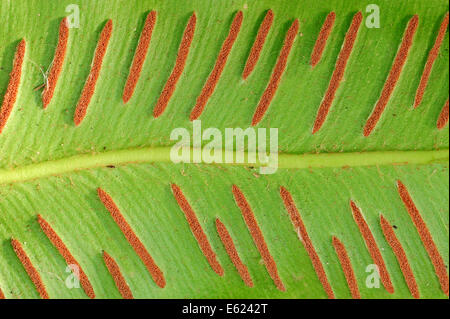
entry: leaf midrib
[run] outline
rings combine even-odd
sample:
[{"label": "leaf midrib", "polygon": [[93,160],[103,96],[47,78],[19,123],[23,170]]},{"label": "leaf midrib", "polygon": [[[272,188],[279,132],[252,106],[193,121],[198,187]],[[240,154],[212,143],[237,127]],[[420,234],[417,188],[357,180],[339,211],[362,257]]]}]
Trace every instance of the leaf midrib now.
[{"label": "leaf midrib", "polygon": [[[0,169],[0,184],[16,183],[83,170],[111,166],[119,166],[135,163],[171,162],[170,153],[172,147],[148,147],[144,148],[134,148],[87,154],[83,154],[31,164],[11,169]],[[298,169],[344,167],[400,165],[406,165],[410,164],[423,165],[435,163],[449,163],[449,149],[441,150],[417,151],[379,151],[365,152],[298,154],[278,153],[278,169]],[[257,163],[246,162],[249,153],[244,152],[244,163],[213,163],[209,165],[236,165],[258,167],[264,166],[257,158]],[[227,151],[235,157],[237,151]],[[223,150],[222,157],[228,152]],[[202,160],[202,164],[208,164]]]}]

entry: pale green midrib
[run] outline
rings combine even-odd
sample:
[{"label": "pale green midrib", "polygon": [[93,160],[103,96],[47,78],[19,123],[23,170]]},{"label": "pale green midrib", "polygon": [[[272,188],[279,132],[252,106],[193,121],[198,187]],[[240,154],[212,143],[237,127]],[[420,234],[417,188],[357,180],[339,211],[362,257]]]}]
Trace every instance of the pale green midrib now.
[{"label": "pale green midrib", "polygon": [[[0,169],[0,184],[16,183],[83,170],[109,166],[116,166],[134,163],[171,162],[170,155],[171,147],[140,148],[110,151],[99,153],[78,155],[55,160],[32,164],[12,169]],[[386,151],[312,154],[278,154],[278,169],[293,169],[337,167],[347,167],[393,165],[445,163],[449,162],[449,149],[443,150],[419,151]],[[258,167],[265,166],[261,163],[219,164],[213,164],[209,165],[240,165]],[[247,159],[248,153],[244,153]]]}]

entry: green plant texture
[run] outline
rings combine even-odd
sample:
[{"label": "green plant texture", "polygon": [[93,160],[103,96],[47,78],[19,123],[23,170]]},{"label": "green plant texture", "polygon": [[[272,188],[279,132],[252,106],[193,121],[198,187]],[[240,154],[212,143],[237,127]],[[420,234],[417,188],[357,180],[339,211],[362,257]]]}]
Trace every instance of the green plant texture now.
[{"label": "green plant texture", "polygon": [[[379,0],[381,28],[367,28],[363,20],[341,82],[324,125],[315,135],[311,133],[318,109],[326,91],[351,19],[359,11],[367,18],[366,6],[374,1],[342,0],[315,1],[303,0],[104,0],[18,1],[0,0],[0,102],[7,88],[16,48],[22,38],[27,44],[18,97],[10,117],[0,137],[0,288],[6,298],[40,298],[38,291],[11,246],[11,238],[18,239],[40,275],[50,298],[88,298],[83,289],[68,289],[66,283],[66,262],[39,227],[37,214],[49,222],[82,267],[94,289],[97,298],[122,298],[103,260],[101,251],[107,251],[116,261],[135,298],[328,298],[279,194],[281,185],[292,195],[336,298],[352,298],[346,278],[332,243],[334,235],[345,245],[362,298],[412,298],[398,261],[380,227],[380,213],[392,224],[409,262],[422,298],[447,298],[440,285],[433,264],[397,190],[397,180],[405,184],[448,268],[449,252],[449,129],[437,130],[436,122],[449,93],[449,36],[447,30],[420,106],[413,109],[414,97],[428,56],[449,3],[442,0]],[[279,167],[275,174],[260,174],[259,164],[174,163],[170,161],[171,131],[175,128],[193,129],[189,115],[215,63],[236,12],[243,11],[242,26],[219,81],[200,118],[203,128],[250,128],[252,117],[270,78],[289,27],[296,18],[301,26],[288,58],[287,65],[271,105],[257,128],[278,128]],[[417,13],[420,22],[400,78],[378,124],[370,137],[363,136],[363,128],[376,103],[393,63],[408,21]],[[43,110],[40,85],[46,84],[46,75],[54,57],[60,23],[69,4],[79,5],[80,26],[70,29],[66,56],[51,104]],[[350,200],[358,204],[380,250],[395,289],[394,293],[366,286],[367,266],[374,263],[352,214]],[[99,186],[110,195],[129,224],[165,275],[166,287],[159,288],[97,195]],[[95,90],[84,121],[76,127],[72,118],[89,71],[100,33],[109,18],[114,26]],[[175,63],[183,32],[193,11],[198,16],[194,37],[185,67],[165,112],[156,120],[151,114]],[[278,290],[268,272],[231,191],[234,184],[242,190],[257,220],[286,290]],[[121,97],[147,13],[157,11],[157,20],[139,80],[131,100],[125,105]],[[222,277],[215,273],[204,256],[172,192],[172,182],[183,190],[225,272]],[[217,217],[225,224],[255,285],[246,287],[226,251],[214,225]],[[247,80],[242,80],[243,69],[263,18],[270,8],[275,17],[255,68]],[[320,62],[313,69],[308,62],[324,19],[333,10],[337,17]]]}]

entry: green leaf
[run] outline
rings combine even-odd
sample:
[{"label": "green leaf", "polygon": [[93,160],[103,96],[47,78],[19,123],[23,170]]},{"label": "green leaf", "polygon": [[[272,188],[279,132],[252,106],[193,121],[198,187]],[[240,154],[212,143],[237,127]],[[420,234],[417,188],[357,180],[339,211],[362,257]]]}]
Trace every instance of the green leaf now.
[{"label": "green leaf", "polygon": [[[446,298],[426,249],[397,189],[397,180],[405,184],[447,268],[449,257],[449,203],[448,126],[438,131],[436,122],[449,93],[449,37],[447,32],[432,70],[421,106],[413,108],[415,94],[430,51],[449,5],[443,0],[378,1],[381,28],[366,28],[366,2],[356,0],[311,2],[306,0],[284,1],[253,0],[137,1],[0,1],[0,97],[6,92],[17,44],[24,37],[27,47],[17,101],[0,138],[0,288],[6,298],[40,298],[36,288],[10,244],[11,237],[18,240],[39,274],[50,298],[88,298],[83,288],[67,288],[66,261],[43,232],[36,218],[40,214],[54,229],[88,276],[97,298],[121,298],[119,291],[103,260],[102,250],[115,259],[135,298],[328,298],[316,272],[279,193],[281,185],[290,191],[336,298],[352,298],[346,278],[331,240],[334,235],[345,245],[362,298],[412,298],[398,261],[380,226],[380,213],[390,222],[409,262],[422,298]],[[239,165],[195,163],[174,164],[170,161],[171,131],[176,128],[193,129],[188,117],[214,65],[237,11],[243,11],[243,22],[219,81],[200,118],[203,129],[214,127],[225,133],[225,128],[250,127],[252,116],[269,81],[288,30],[294,20],[299,18],[300,28],[287,61],[287,65],[272,103],[257,128],[278,128],[279,168],[273,175],[260,174],[260,163]],[[415,13],[419,18],[419,25],[399,80],[383,114],[371,136],[363,137],[363,128],[381,94],[409,21]],[[310,132],[329,83],[352,16],[360,10],[364,17],[344,74],[323,127],[315,135]],[[80,26],[69,30],[67,53],[51,104],[43,110],[40,87],[54,58],[59,26],[69,4],[79,5]],[[164,274],[166,286],[160,289],[97,195],[99,186],[111,196],[121,213]],[[81,125],[74,126],[73,115],[89,72],[99,36],[107,20],[112,19],[113,29],[87,115]],[[185,67],[165,112],[155,120],[152,111],[174,66],[183,32],[193,11],[197,17],[195,33]],[[395,290],[392,295],[382,286],[369,288],[367,266],[375,263],[352,215],[350,199],[358,205],[375,239]],[[242,190],[253,212],[286,290],[278,290],[267,270],[231,191],[234,184]],[[122,95],[146,16],[153,9],[158,16],[144,65],[132,98],[125,106]],[[196,215],[225,275],[216,275],[203,254],[170,188],[173,183],[180,187]],[[274,20],[253,73],[244,82],[242,72],[260,25],[268,9],[274,12]],[[228,255],[216,229],[215,219],[219,217],[230,233],[242,262],[247,266],[255,287],[246,286]],[[336,20],[320,62],[313,69],[308,62],[324,19],[330,11],[336,12]]]}]

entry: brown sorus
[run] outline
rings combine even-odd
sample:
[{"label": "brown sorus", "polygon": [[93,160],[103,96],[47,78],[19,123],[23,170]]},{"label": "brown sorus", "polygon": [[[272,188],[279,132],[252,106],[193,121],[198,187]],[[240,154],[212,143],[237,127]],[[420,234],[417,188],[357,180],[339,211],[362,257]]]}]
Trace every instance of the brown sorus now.
[{"label": "brown sorus", "polygon": [[[78,269],[78,278],[83,289],[86,292],[87,296],[94,300],[95,294],[92,286],[87,276],[78,262],[73,256],[61,239],[48,222],[40,215],[36,217],[41,228],[50,241],[59,252],[64,259],[68,265],[76,265]],[[74,274],[77,275],[76,271]]]},{"label": "brown sorus", "polygon": [[242,261],[237,251],[233,241],[228,231],[223,223],[216,217],[216,228],[220,238],[225,247],[226,251],[237,270],[240,276],[244,282],[248,287],[253,287],[253,283],[249,272],[246,266]]},{"label": "brown sorus", "polygon": [[59,31],[59,36],[54,58],[52,62],[51,67],[46,83],[45,88],[42,94],[43,109],[47,108],[48,104],[51,102],[57,82],[63,67],[64,61],[66,54],[69,35],[69,30],[67,18],[65,18],[60,22]]},{"label": "brown sorus", "polygon": [[359,208],[353,201],[350,201],[350,204],[354,219],[362,235],[371,256],[375,264],[377,265],[381,279],[382,284],[389,293],[394,293],[394,288],[391,281],[389,274],[379,248],[372,233],[363,216]]},{"label": "brown sorus", "polygon": [[216,61],[215,65],[204,86],[202,90],[190,115],[190,120],[192,121],[198,118],[202,113],[205,107],[207,102],[213,93],[223,71],[229,55],[240,30],[242,23],[243,19],[243,15],[242,11],[239,11],[234,18],[230,28],[229,33],[223,44]]},{"label": "brown sorus", "polygon": [[319,257],[309,236],[306,228],[301,218],[300,214],[290,193],[285,187],[280,187],[280,193],[281,197],[288,212],[292,223],[296,231],[299,235],[300,239],[306,250],[310,258],[316,273],[324,289],[327,294],[328,298],[333,299],[335,298],[334,293],[331,286],[329,282],[322,263]]},{"label": "brown sorus", "polygon": [[18,240],[11,238],[11,244],[15,253],[24,267],[26,271],[36,288],[38,292],[42,299],[49,299],[49,296],[43,283],[40,275],[34,266],[24,250],[21,244]]},{"label": "brown sorus", "polygon": [[245,222],[247,226],[255,244],[259,251],[262,257],[268,272],[275,284],[278,289],[282,291],[286,291],[284,285],[278,273],[277,266],[270,252],[266,243],[263,235],[257,222],[250,206],[241,190],[235,185],[233,185],[232,190],[235,200],[242,213]]},{"label": "brown sorus", "polygon": [[124,299],[133,299],[133,296],[131,291],[122,274],[118,265],[114,259],[105,251],[103,251],[103,258],[106,265],[120,293]]},{"label": "brown sorus", "polygon": [[342,80],[343,79],[347,63],[353,49],[362,20],[362,13],[359,12],[354,15],[350,26],[345,36],[344,43],[338,57],[329,85],[319,108],[313,127],[312,134],[315,134],[321,128],[325,121],[330,109],[336,93]]},{"label": "brown sorus", "polygon": [[110,196],[110,195],[100,188],[98,188],[97,191],[98,196],[107,210],[110,212],[111,216],[122,232],[127,240],[140,258],[146,267],[152,277],[154,281],[160,288],[164,288],[166,284],[165,278],[163,273],[157,265],[150,254],[145,247],[121,213],[119,209]]},{"label": "brown sorus", "polygon": [[353,268],[351,264],[350,260],[344,245],[342,243],[337,237],[333,236],[332,239],[332,243],[338,256],[339,260],[345,276],[348,285],[353,299],[361,299],[360,294],[356,279]]},{"label": "brown sorus", "polygon": [[172,183],[171,187],[175,198],[179,206],[183,212],[187,220],[193,234],[197,241],[200,248],[207,260],[213,270],[220,276],[224,275],[224,270],[216,258],[216,255],[211,246],[201,226],[195,213],[178,185]]},{"label": "brown sorus", "polygon": [[449,101],[447,98],[447,100],[439,115],[436,126],[440,130],[444,128],[447,124],[449,119]]},{"label": "brown sorus", "polygon": [[135,53],[133,60],[126,83],[124,89],[122,98],[124,103],[126,103],[131,99],[140,76],[150,43],[154,27],[156,23],[157,14],[155,11],[151,11],[147,16],[140,37]]},{"label": "brown sorus", "polygon": [[273,22],[274,16],[272,10],[268,10],[260,26],[254,43],[249,54],[247,61],[244,68],[242,76],[245,81],[250,74],[251,74],[257,63],[259,58],[267,36],[271,28]]},{"label": "brown sorus", "polygon": [[385,237],[393,251],[399,263],[402,272],[408,287],[413,297],[417,299],[420,298],[418,287],[413,273],[404,250],[393,229],[389,222],[385,219],[383,215],[380,215],[380,223]]},{"label": "brown sorus", "polygon": [[414,15],[410,20],[407,26],[405,33],[391,69],[380,96],[371,115],[370,116],[365,125],[363,133],[365,137],[369,136],[377,124],[394,90],[408,56],[409,51],[412,45],[414,36],[418,26],[419,20],[418,16]]},{"label": "brown sorus", "polygon": [[6,124],[11,113],[17,98],[20,83],[25,52],[26,47],[26,43],[23,38],[18,45],[15,54],[13,63],[13,67],[10,73],[8,85],[3,100],[0,111],[0,135],[6,125]]},{"label": "brown sorus", "polygon": [[437,57],[447,29],[449,21],[449,13],[447,12],[441,24],[434,44],[432,48],[429,53],[416,93],[414,103],[414,108],[416,108],[421,104],[433,65]]},{"label": "brown sorus", "polygon": [[327,16],[325,20],[319,33],[319,35],[314,46],[310,61],[311,66],[313,67],[317,65],[321,58],[327,42],[329,36],[333,28],[336,16],[335,12],[330,12]]},{"label": "brown sorus", "polygon": [[178,51],[177,56],[174,67],[154,108],[153,113],[154,118],[158,118],[165,110],[168,104],[170,99],[175,91],[176,85],[183,72],[189,52],[192,41],[194,36],[196,23],[196,15],[197,14],[193,13],[189,20],[187,25],[184,31],[181,43]]},{"label": "brown sorus", "polygon": [[397,185],[399,194],[417,230],[425,248],[431,260],[440,283],[441,288],[446,295],[449,296],[449,278],[445,264],[443,259],[437,248],[437,247],[421,215],[409,193],[405,185],[401,181],[397,181]]},{"label": "brown sorus", "polygon": [[286,34],[283,45],[275,66],[272,73],[268,84],[259,102],[252,119],[252,126],[257,125],[261,120],[269,107],[271,102],[274,97],[281,80],[283,74],[285,70],[290,52],[299,29],[299,23],[298,19],[295,19]]},{"label": "brown sorus", "polygon": [[94,54],[94,58],[92,63],[90,72],[84,86],[75,111],[74,118],[74,122],[76,126],[80,125],[83,120],[85,116],[92,97],[94,93],[97,81],[99,77],[102,64],[104,57],[106,53],[108,44],[112,34],[112,29],[113,27],[112,20],[108,20],[102,31]]}]

